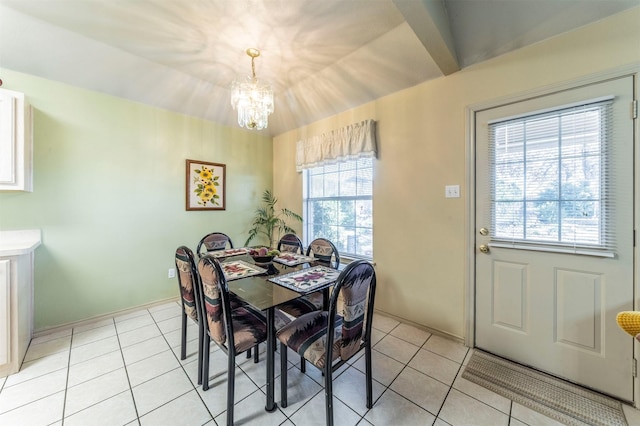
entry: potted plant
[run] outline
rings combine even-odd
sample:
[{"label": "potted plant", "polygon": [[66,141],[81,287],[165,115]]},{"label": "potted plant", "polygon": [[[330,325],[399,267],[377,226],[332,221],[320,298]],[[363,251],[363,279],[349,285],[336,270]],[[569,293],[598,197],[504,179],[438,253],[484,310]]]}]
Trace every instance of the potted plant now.
[{"label": "potted plant", "polygon": [[252,223],[252,227],[249,232],[249,236],[244,245],[246,248],[254,238],[263,235],[268,241],[269,247],[274,248],[281,234],[290,233],[295,233],[295,230],[288,224],[287,220],[294,220],[302,223],[303,219],[300,215],[286,208],[276,209],[277,199],[270,190],[265,190],[262,196],[263,206],[258,208],[255,212],[255,217]]}]

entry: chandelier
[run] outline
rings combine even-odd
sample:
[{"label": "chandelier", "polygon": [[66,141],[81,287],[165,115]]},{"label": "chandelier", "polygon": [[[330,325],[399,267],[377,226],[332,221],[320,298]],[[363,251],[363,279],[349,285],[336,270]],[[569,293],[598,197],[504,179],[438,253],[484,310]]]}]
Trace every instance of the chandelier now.
[{"label": "chandelier", "polygon": [[270,84],[257,79],[255,72],[255,58],[260,55],[260,50],[253,48],[246,49],[246,54],[251,57],[252,75],[245,78],[239,81],[234,81],[231,86],[231,105],[238,113],[238,124],[242,127],[254,130],[261,130],[268,127],[268,117],[274,110],[274,102],[273,91]]}]

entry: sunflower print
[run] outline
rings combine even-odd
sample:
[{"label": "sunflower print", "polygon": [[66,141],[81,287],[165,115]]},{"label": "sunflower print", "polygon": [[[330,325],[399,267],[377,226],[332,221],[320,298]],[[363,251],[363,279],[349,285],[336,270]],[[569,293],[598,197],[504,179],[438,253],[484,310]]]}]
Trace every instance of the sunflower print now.
[{"label": "sunflower print", "polygon": [[220,197],[218,194],[218,189],[220,176],[215,174],[213,169],[205,166],[203,166],[199,169],[194,169],[193,182],[195,186],[194,191],[198,198],[199,198],[198,205],[205,207],[210,206],[220,206]]}]

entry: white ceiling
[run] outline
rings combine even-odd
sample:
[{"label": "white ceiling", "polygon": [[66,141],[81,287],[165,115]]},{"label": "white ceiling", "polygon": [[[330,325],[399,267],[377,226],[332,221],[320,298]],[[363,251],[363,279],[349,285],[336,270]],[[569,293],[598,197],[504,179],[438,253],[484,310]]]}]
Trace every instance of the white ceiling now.
[{"label": "white ceiling", "polygon": [[640,4],[640,0],[0,0],[0,66],[234,126],[236,117],[229,103],[229,85],[234,78],[251,74],[251,61],[244,51],[250,47],[260,48],[262,54],[256,61],[256,76],[273,83],[277,104],[266,133],[274,135],[299,127],[428,80],[441,77],[473,64],[576,28]]}]

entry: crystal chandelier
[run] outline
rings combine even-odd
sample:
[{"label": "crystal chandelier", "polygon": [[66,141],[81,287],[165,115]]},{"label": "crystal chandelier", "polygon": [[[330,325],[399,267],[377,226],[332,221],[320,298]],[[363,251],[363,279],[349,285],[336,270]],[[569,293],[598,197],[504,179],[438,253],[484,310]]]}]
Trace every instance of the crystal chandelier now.
[{"label": "crystal chandelier", "polygon": [[240,81],[234,81],[231,86],[231,105],[238,113],[238,124],[242,127],[254,130],[261,130],[268,127],[268,117],[274,110],[274,102],[273,91],[270,84],[257,79],[255,72],[255,58],[260,55],[260,51],[254,48],[250,48],[246,50],[247,55],[251,57],[252,75],[247,77]]}]

